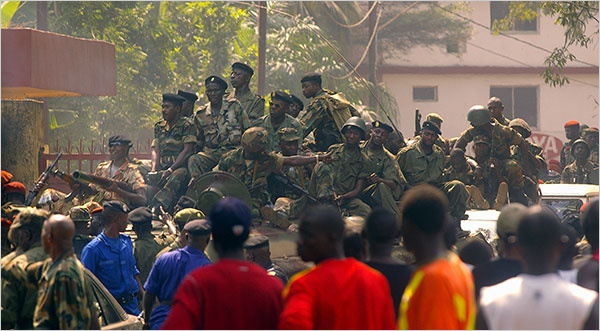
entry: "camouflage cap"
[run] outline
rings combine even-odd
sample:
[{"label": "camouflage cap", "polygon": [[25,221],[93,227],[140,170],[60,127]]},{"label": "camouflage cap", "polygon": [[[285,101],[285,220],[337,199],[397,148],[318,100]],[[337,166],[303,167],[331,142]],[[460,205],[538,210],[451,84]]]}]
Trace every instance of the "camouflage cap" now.
[{"label": "camouflage cap", "polygon": [[491,115],[488,109],[481,105],[473,105],[469,110],[467,118],[473,127],[485,125],[491,121]]},{"label": "camouflage cap", "polygon": [[531,134],[531,129],[527,122],[524,120],[520,118],[516,118],[512,120],[511,120],[509,124],[509,127],[512,128],[519,127],[525,130],[525,136],[522,137],[524,138],[528,138]]},{"label": "camouflage cap", "polygon": [[253,152],[258,152],[262,150],[267,147],[268,143],[268,133],[265,128],[259,127],[252,127],[244,132],[241,139],[241,143],[242,147],[249,150]]},{"label": "camouflage cap", "polygon": [[191,208],[185,208],[176,213],[174,217],[174,221],[177,223],[186,223],[191,220],[200,219],[201,219],[205,218],[205,214],[201,211],[197,209]]},{"label": "camouflage cap", "polygon": [[474,145],[481,143],[487,144],[489,147],[490,143],[489,140],[486,136],[482,135],[478,135],[473,138],[473,144],[476,144]]},{"label": "camouflage cap", "polygon": [[50,214],[47,210],[34,208],[30,207],[24,207],[21,211],[11,225],[11,229],[24,228],[41,231],[44,221],[47,220]]},{"label": "camouflage cap", "polygon": [[443,119],[439,114],[435,113],[430,113],[426,115],[425,120],[428,121],[432,121],[436,122],[443,123]]},{"label": "camouflage cap", "polygon": [[72,208],[71,208],[69,212],[69,217],[75,222],[87,222],[91,219],[91,215],[89,210],[87,207],[83,206],[76,206]]},{"label": "camouflage cap", "polygon": [[289,127],[285,127],[278,130],[277,132],[280,138],[280,140],[285,141],[296,141],[301,139],[296,128]]}]

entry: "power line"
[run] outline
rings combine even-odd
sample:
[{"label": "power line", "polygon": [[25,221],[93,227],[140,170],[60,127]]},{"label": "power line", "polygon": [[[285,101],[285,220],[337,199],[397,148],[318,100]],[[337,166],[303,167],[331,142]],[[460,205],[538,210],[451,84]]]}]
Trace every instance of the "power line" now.
[{"label": "power line", "polygon": [[358,26],[364,22],[370,15],[372,11],[373,11],[377,4],[377,2],[374,2],[374,3],[362,19],[357,22],[357,23],[349,25],[344,24],[339,22],[332,16],[326,11],[325,12],[328,17],[337,25],[346,28],[353,28]]}]

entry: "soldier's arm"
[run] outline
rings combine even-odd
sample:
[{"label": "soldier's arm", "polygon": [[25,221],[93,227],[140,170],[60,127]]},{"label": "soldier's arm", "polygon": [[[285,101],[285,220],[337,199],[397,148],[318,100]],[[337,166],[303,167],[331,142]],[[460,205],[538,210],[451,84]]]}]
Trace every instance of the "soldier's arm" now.
[{"label": "soldier's arm", "polygon": [[454,148],[458,148],[463,150],[463,151],[465,150],[467,145],[469,141],[467,139],[463,134],[457,141],[455,144]]},{"label": "soldier's arm", "polygon": [[151,155],[151,171],[153,172],[157,171],[158,165],[159,167],[160,151],[158,146],[158,142],[157,144],[153,145]]},{"label": "soldier's arm", "polygon": [[147,290],[144,294],[143,300],[144,318],[144,324],[149,326],[150,322],[150,318],[156,299],[156,295],[148,291]]},{"label": "soldier's arm", "polygon": [[328,162],[331,156],[332,152],[325,154],[318,154],[310,156],[299,155],[293,156],[287,156],[283,157],[283,165],[298,166],[306,165],[307,164],[314,163],[318,161]]},{"label": "soldier's arm", "polygon": [[194,150],[195,142],[191,142],[187,143],[184,143],[184,147],[177,157],[177,158],[171,167],[173,170],[177,169],[181,167],[185,167],[187,166],[185,163],[189,157],[193,154]]},{"label": "soldier's arm", "polygon": [[357,180],[355,187],[352,191],[348,192],[337,197],[336,200],[341,201],[339,200],[345,199],[349,199],[357,197],[362,192],[365,187],[366,182],[365,178],[361,178]]}]

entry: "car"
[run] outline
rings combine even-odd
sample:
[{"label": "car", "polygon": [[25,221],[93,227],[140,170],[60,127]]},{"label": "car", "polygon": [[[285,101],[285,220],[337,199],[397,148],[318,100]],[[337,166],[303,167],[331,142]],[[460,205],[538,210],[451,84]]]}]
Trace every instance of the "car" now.
[{"label": "car", "polygon": [[102,330],[141,330],[143,326],[143,322],[140,317],[133,315],[127,314],[116,300],[99,280],[87,269],[85,269],[85,276],[91,284],[96,301],[98,305],[100,316],[100,324]]},{"label": "car", "polygon": [[553,210],[560,218],[562,222],[571,225],[576,232],[579,238],[582,238],[583,232],[580,221],[580,208],[586,203],[598,197],[599,193],[599,185],[577,184],[540,184],[541,198],[542,204],[547,206]]},{"label": "car", "polygon": [[496,223],[500,212],[491,208],[490,210],[467,210],[466,213],[469,216],[468,219],[461,221],[461,226],[463,230],[470,231],[471,233],[482,232],[486,238],[489,242],[496,237]]}]

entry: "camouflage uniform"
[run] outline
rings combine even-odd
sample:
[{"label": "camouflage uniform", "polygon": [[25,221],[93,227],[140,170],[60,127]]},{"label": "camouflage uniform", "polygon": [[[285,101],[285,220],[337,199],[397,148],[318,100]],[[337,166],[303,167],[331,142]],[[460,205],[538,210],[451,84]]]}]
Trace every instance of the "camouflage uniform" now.
[{"label": "camouflage uniform", "polygon": [[504,126],[509,126],[510,122],[509,118],[508,120],[504,115],[500,115],[503,116],[499,120],[495,118],[494,119],[496,122]]},{"label": "camouflage uniform", "polygon": [[244,95],[236,99],[238,100],[247,115],[250,122],[251,123],[257,122],[259,118],[265,115],[265,100],[262,96],[249,92]]},{"label": "camouflage uniform", "polygon": [[573,140],[564,143],[560,153],[560,165],[563,169],[568,165],[569,165],[575,161],[575,159],[572,154],[571,151],[572,146],[575,140],[580,139],[578,138]]},{"label": "camouflage uniform", "polygon": [[399,214],[398,207],[396,201],[400,199],[406,184],[406,180],[400,169],[394,156],[383,146],[377,150],[370,149],[367,141],[362,149],[371,161],[372,167],[372,171],[379,177],[386,180],[391,180],[396,184],[396,188],[392,191],[386,183],[378,183],[367,186],[363,191],[363,199],[368,202],[371,207],[380,206],[397,215]]},{"label": "camouflage uniform", "polygon": [[598,171],[598,164],[592,163],[587,158],[584,164],[574,161],[570,164],[566,166],[562,173],[561,178],[561,183],[588,184],[597,184],[594,179],[598,177],[597,173]]},{"label": "camouflage uniform", "polygon": [[445,156],[443,150],[436,145],[432,146],[433,152],[428,156],[423,150],[420,143],[416,143],[401,149],[397,157],[398,163],[410,187],[416,186],[420,184],[427,183],[438,187],[447,195],[450,207],[450,214],[457,218],[461,218],[466,210],[466,205],[468,197],[468,193],[465,186],[462,182],[455,180],[444,182],[443,174],[445,161]]},{"label": "camouflage uniform", "polygon": [[144,284],[154,263],[156,256],[161,250],[169,245],[171,241],[163,237],[156,236],[151,233],[145,233],[137,237],[133,244],[133,254],[136,262],[136,266],[140,272],[139,275],[142,284]]},{"label": "camouflage uniform", "polygon": [[547,169],[547,164],[543,155],[543,149],[538,145],[525,140],[530,152],[534,156],[538,163],[537,165],[533,164],[530,160],[525,158],[520,146],[511,146],[511,150],[512,158],[522,165],[523,173],[526,177],[524,184],[524,190],[527,195],[532,201],[536,201],[539,199],[538,186],[538,180],[541,169]]},{"label": "camouflage uniform", "polygon": [[[283,121],[277,129],[273,128],[270,115],[266,115],[258,119],[255,125],[261,127],[265,128],[269,134],[269,147],[266,149],[270,151],[280,152],[279,144],[280,140],[279,135],[277,131],[283,128],[293,128],[297,130],[299,136],[303,138],[303,132],[302,123],[286,113]],[[300,138],[298,141],[299,147],[302,141]]]},{"label": "camouflage uniform", "polygon": [[461,170],[457,170],[451,165],[444,169],[443,174],[443,181],[447,182],[448,181],[457,180],[461,182],[466,185],[472,185],[473,181],[474,171],[471,165],[467,161],[465,168]]},{"label": "camouflage uniform", "polygon": [[92,322],[92,318],[97,318],[98,314],[95,305],[96,299],[90,283],[85,277],[84,268],[72,251],[63,254],[55,262],[49,258],[43,264],[39,281],[38,299],[34,314],[33,325],[36,329],[63,329],[90,329]]},{"label": "camouflage uniform", "polygon": [[[154,139],[152,142],[152,148],[158,147],[160,152],[160,160],[155,170],[166,170],[174,163],[180,153],[184,148],[184,144],[189,143],[196,144],[197,131],[195,125],[187,118],[181,116],[172,128],[167,128],[167,122],[164,120],[159,121],[154,127]],[[158,203],[168,210],[176,200],[177,196],[182,188],[188,183],[188,172],[185,166],[173,170],[172,174],[168,177],[165,184],[156,194],[153,199],[153,204]]]},{"label": "camouflage uniform", "polygon": [[223,156],[227,152],[239,147],[241,142],[241,137],[244,131],[250,127],[250,123],[248,115],[241,104],[235,99],[223,100],[222,107],[218,114],[213,111],[209,103],[199,108],[194,117],[194,122],[197,129],[197,140],[198,144],[197,149],[198,153],[191,156],[188,162],[188,169],[192,178],[196,178],[203,174],[212,170]]},{"label": "camouflage uniform", "polygon": [[[132,191],[140,189],[146,189],[146,185],[137,165],[127,162],[122,165],[112,177],[110,173],[111,166],[113,161],[106,161],[100,163],[96,168],[94,174],[101,177],[123,182],[131,186]],[[118,200],[128,204],[130,203],[114,192],[110,192],[92,184],[92,186],[99,192],[92,200],[102,204],[103,201]]]}]

